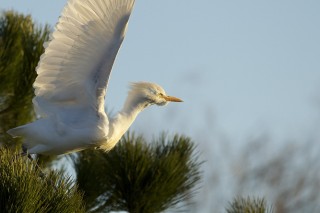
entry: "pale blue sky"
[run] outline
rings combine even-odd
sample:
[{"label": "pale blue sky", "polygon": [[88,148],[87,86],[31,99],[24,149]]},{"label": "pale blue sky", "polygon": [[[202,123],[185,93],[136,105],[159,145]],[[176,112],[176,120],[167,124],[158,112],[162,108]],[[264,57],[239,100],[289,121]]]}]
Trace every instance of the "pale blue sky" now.
[{"label": "pale blue sky", "polygon": [[[108,109],[116,111],[121,107],[126,95],[128,82],[142,80],[156,82],[165,88],[168,94],[174,95],[185,100],[183,104],[171,104],[165,108],[153,107],[142,113],[133,125],[134,129],[141,132],[149,131],[149,135],[156,134],[163,130],[182,133],[191,137],[200,144],[200,148],[210,150],[210,146],[223,135],[236,144],[241,144],[250,136],[267,131],[279,144],[285,139],[302,139],[311,134],[316,135],[320,128],[320,0],[271,0],[267,1],[231,0],[163,0],[159,1],[137,0],[129,25],[128,33],[119,54],[112,75],[107,100]],[[41,0],[1,0],[0,9],[13,9],[31,14],[38,23],[47,23],[54,25],[66,0],[45,1]]]},{"label": "pale blue sky", "polygon": [[[131,18],[127,37],[118,56],[111,79],[107,102],[108,109],[117,111],[121,106],[127,92],[127,82],[143,80],[156,82],[163,86],[169,94],[175,95],[185,100],[184,104],[172,104],[166,108],[153,107],[142,114],[135,123],[134,128],[142,129],[146,122],[155,121],[151,129],[151,135],[163,130],[178,131],[194,137],[206,128],[208,122],[235,140],[244,139],[247,135],[261,127],[276,136],[295,134],[308,130],[319,118],[319,107],[318,103],[320,95],[320,1],[225,1],[203,0],[192,1],[180,0],[170,0],[154,1],[138,0]],[[48,23],[54,26],[66,0],[45,1],[37,0],[26,1],[10,0],[3,0],[0,6],[1,10],[10,8],[31,14],[38,23]]]}]

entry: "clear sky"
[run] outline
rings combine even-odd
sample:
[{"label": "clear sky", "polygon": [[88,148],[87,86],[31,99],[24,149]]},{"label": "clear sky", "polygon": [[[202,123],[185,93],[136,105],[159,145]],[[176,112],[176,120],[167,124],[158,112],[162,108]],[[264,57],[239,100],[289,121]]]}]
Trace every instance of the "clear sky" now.
[{"label": "clear sky", "polygon": [[[132,128],[140,132],[148,132],[149,136],[156,135],[161,131],[178,132],[190,136],[199,144],[201,149],[209,149],[222,135],[235,144],[241,144],[250,136],[265,132],[271,135],[276,141],[281,142],[286,139],[301,139],[311,134],[319,136],[320,126],[320,0],[271,0],[267,1],[231,0],[163,0],[159,1],[137,0],[129,25],[127,36],[120,51],[111,77],[107,100],[107,108],[115,112],[121,108],[126,95],[128,82],[141,80],[155,82],[164,87],[168,94],[182,98],[185,102],[181,104],[172,104],[164,108],[155,107],[149,108],[139,116]],[[45,1],[41,0],[1,0],[0,9],[12,9],[31,14],[38,23],[47,23],[54,26],[66,0]]]}]

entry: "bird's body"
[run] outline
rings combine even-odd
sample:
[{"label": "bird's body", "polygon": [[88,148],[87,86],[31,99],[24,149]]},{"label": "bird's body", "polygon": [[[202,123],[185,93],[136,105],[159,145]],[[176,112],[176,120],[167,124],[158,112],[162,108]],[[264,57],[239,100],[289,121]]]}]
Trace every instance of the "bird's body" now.
[{"label": "bird's body", "polygon": [[162,88],[156,84],[144,82],[133,83],[123,108],[115,117],[109,119],[104,109],[105,95],[108,81],[115,58],[124,38],[129,18],[134,4],[134,0],[70,0],[64,9],[50,40],[45,46],[45,52],[41,57],[37,70],[38,76],[34,83],[35,95],[33,102],[35,111],[41,117],[34,122],[9,130],[8,133],[15,137],[24,137],[24,146],[30,154],[63,154],[78,151],[92,147],[98,147],[107,151],[113,148],[122,136],[128,129],[138,114],[146,107],[153,104],[164,105],[169,101],[180,102],[178,98],[167,96]]}]

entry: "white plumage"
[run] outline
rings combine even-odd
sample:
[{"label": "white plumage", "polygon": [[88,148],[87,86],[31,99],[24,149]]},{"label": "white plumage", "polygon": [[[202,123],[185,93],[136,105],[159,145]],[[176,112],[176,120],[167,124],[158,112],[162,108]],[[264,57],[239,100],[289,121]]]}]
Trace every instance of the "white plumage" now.
[{"label": "white plumage", "polygon": [[150,104],[165,105],[168,101],[181,102],[178,98],[167,96],[162,88],[155,84],[143,82],[132,84],[127,100],[122,110],[113,118],[109,119],[104,110],[105,94],[109,77],[115,58],[124,38],[129,18],[134,4],[134,0],[70,0],[65,7],[52,35],[49,42],[45,44],[45,53],[42,55],[36,70],[38,75],[34,83],[35,95],[33,102],[35,111],[41,117],[35,122],[11,129],[7,132],[15,137],[22,136],[24,140],[24,147],[29,153],[60,154],[82,150],[91,147],[99,147],[107,151],[113,148],[135,119],[138,113]]}]

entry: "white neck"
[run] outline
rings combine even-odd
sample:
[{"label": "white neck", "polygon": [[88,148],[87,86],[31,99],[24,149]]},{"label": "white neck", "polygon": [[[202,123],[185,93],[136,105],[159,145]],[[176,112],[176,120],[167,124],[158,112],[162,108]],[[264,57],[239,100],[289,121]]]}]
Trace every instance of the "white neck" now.
[{"label": "white neck", "polygon": [[136,96],[131,97],[129,94],[124,105],[123,109],[118,113],[116,115],[113,119],[110,120],[109,126],[109,130],[108,139],[107,143],[103,144],[101,148],[107,151],[111,150],[121,138],[123,135],[129,128],[139,113],[148,105],[145,101],[140,99]]}]

